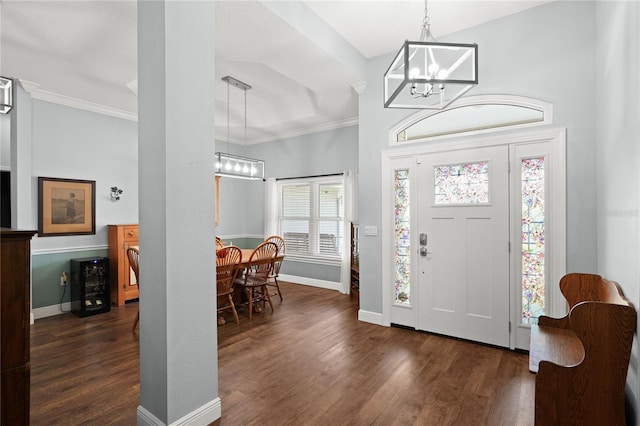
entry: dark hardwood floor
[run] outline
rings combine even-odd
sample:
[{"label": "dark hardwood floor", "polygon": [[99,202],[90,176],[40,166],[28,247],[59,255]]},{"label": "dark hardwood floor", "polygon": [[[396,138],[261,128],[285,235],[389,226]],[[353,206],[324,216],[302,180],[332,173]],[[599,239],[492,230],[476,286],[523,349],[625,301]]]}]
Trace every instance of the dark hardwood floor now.
[{"label": "dark hardwood floor", "polygon": [[[533,425],[535,376],[528,372],[528,356],[519,353],[404,329],[382,327],[357,321],[357,307],[355,302],[337,292],[282,282],[284,301],[274,300],[274,315],[268,308],[249,322],[245,311],[239,312],[241,324],[237,326],[230,315],[226,324],[218,328],[219,358],[219,390],[222,403],[221,425]],[[68,314],[37,320],[31,331],[31,425],[135,425],[139,390],[138,335],[130,331],[137,311],[136,302],[103,314],[82,319]]]}]

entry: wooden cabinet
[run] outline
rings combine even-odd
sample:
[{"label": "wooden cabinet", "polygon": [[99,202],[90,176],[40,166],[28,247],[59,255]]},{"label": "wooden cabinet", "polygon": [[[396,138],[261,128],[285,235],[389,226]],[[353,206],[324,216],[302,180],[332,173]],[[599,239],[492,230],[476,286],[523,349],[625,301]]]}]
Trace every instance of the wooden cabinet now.
[{"label": "wooden cabinet", "polygon": [[29,425],[30,378],[30,259],[30,240],[37,231],[21,231],[4,228],[0,228],[0,319],[0,425]]},{"label": "wooden cabinet", "polygon": [[354,295],[359,302],[359,228],[357,224],[351,223],[351,255],[350,266],[351,272],[350,291],[350,295],[353,299]]},{"label": "wooden cabinet", "polygon": [[125,225],[108,225],[109,247],[109,256],[111,288],[111,304],[118,306],[122,306],[126,301],[139,298],[138,288],[135,276],[129,264],[127,256],[127,249],[132,246],[138,247],[139,243],[139,229],[137,224],[127,224]]}]

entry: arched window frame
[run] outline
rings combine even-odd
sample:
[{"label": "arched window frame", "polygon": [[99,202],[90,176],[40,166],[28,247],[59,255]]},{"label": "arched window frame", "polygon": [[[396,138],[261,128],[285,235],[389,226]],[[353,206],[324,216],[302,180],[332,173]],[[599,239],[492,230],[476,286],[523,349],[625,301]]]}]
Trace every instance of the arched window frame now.
[{"label": "arched window frame", "polygon": [[[421,110],[405,118],[390,129],[389,134],[389,146],[407,146],[408,144],[437,141],[463,136],[469,136],[506,131],[553,124],[553,108],[552,104],[544,101],[532,98],[510,95],[478,95],[460,98],[445,109],[437,111],[431,110]],[[398,141],[398,134],[410,127],[430,117],[463,107],[472,106],[480,106],[483,105],[510,105],[515,107],[530,108],[541,112],[543,116],[541,121],[526,123],[520,123],[512,125],[503,125],[465,131],[465,130],[410,140]]]}]

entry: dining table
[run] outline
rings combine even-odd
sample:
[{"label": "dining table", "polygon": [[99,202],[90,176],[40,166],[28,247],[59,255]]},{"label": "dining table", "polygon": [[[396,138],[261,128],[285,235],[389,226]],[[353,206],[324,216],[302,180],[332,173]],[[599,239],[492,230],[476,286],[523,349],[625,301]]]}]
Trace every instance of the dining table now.
[{"label": "dining table", "polygon": [[[242,277],[245,269],[248,267],[251,256],[255,249],[241,249],[242,257],[239,263],[239,268],[238,277]],[[238,287],[236,287],[233,298],[237,304],[241,304],[242,293],[241,289]],[[223,325],[225,322],[224,317],[220,316],[218,318],[218,325]],[[257,311],[261,310],[257,306],[254,308]],[[218,249],[224,249],[224,246]]]},{"label": "dining table", "polygon": [[242,258],[240,263],[240,267],[241,269],[245,269],[249,262],[251,256],[254,251],[254,249],[241,249],[242,254]]}]

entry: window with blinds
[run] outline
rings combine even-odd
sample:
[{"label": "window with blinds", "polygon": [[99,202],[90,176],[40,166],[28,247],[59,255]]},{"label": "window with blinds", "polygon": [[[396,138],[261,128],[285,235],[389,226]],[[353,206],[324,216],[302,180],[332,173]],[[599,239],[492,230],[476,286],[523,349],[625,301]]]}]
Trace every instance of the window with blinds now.
[{"label": "window with blinds", "polygon": [[340,258],[342,253],[344,202],[342,181],[319,179],[301,179],[294,181],[279,182],[280,208],[280,231],[286,242],[288,254],[312,257]]}]

